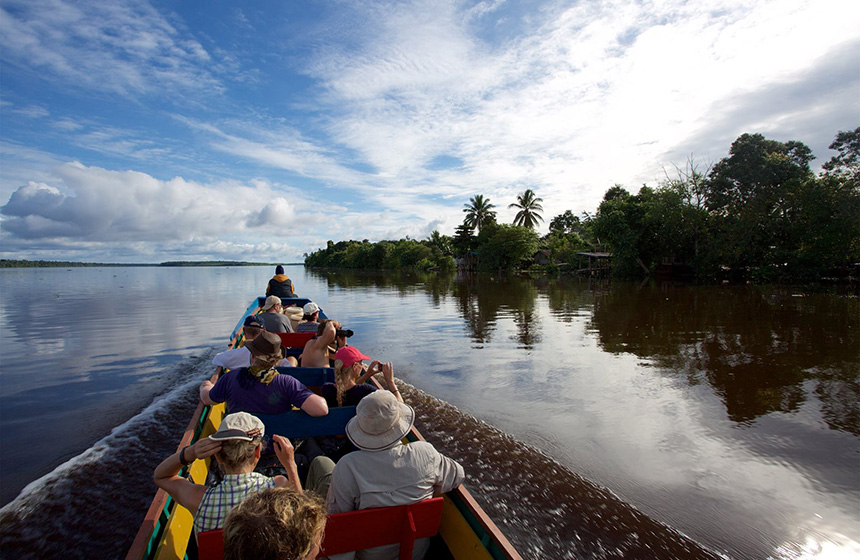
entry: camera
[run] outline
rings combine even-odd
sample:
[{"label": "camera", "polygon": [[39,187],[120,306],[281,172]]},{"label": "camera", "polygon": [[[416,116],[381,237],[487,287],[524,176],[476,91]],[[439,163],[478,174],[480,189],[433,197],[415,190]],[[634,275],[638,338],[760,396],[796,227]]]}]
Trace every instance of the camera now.
[{"label": "camera", "polygon": [[339,337],[344,337],[348,338],[354,335],[354,331],[350,329],[337,329],[336,332],[336,336]]}]

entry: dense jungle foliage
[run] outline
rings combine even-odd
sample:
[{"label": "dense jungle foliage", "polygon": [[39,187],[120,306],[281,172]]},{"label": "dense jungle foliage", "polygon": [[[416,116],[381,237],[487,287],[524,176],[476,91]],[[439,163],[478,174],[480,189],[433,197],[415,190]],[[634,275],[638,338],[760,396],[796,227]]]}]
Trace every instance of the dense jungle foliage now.
[{"label": "dense jungle foliage", "polygon": [[803,281],[848,274],[860,261],[860,126],[856,130],[839,132],[829,149],[837,151],[817,175],[809,167],[814,157],[809,147],[798,141],[778,142],[757,134],[743,134],[732,144],[727,157],[701,171],[692,159],[655,187],[643,185],[635,195],[621,185],[610,186],[595,213],[577,216],[569,209],[551,219],[548,234],[539,239],[533,228],[543,219],[541,201],[530,188],[517,197],[517,202],[508,206],[519,209],[513,225],[496,223],[495,205],[482,195],[474,195],[463,211],[467,214],[453,237],[434,233],[426,240],[328,242],[327,247],[306,256],[305,265],[315,267],[382,269],[450,269],[458,256],[479,270],[507,270],[538,266],[544,270],[577,270],[581,261],[580,252],[596,251],[612,253],[612,271],[615,276],[632,277],[664,271],[702,278],[724,276],[757,281]]}]

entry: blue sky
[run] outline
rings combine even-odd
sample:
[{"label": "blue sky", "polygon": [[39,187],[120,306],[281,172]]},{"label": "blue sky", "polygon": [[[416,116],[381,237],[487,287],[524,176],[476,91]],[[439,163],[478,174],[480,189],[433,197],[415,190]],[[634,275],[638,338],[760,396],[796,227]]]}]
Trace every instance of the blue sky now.
[{"label": "blue sky", "polygon": [[499,221],[512,221],[515,195],[529,187],[544,199],[545,221],[566,210],[594,212],[606,189],[619,182],[635,193],[644,182],[655,187],[691,156],[701,169],[727,155],[731,142],[744,132],[759,132],[779,141],[799,140],[811,146],[818,166],[834,154],[827,149],[837,132],[860,126],[860,2],[845,0],[574,2],[565,1],[407,2],[238,2],[221,0],[166,2],[1,0],[0,19],[0,257],[120,262],[213,259],[291,262],[335,239],[426,238],[434,229],[452,235],[471,196],[482,193],[497,205]]}]

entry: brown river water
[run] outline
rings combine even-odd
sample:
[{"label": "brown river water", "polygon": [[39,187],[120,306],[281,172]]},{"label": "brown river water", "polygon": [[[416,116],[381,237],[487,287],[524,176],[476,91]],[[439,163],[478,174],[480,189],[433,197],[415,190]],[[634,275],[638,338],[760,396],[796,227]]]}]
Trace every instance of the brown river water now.
[{"label": "brown river water", "polygon": [[[356,332],[350,343],[377,359],[393,362],[425,437],[467,468],[467,486],[526,558],[665,558],[836,559],[860,557],[860,305],[856,296],[842,290],[812,291],[791,287],[699,286],[558,279],[320,272],[288,267],[299,294],[314,298],[328,313]],[[209,363],[251,298],[261,291],[271,274],[267,267],[220,269],[89,269],[0,271],[0,319],[4,333],[0,374],[0,491],[0,554],[4,558],[123,557],[154,493],[151,469],[172,450],[193,409],[197,386],[211,371]],[[55,320],[47,332],[41,321],[48,312]],[[117,301],[135,302],[118,314]]]}]

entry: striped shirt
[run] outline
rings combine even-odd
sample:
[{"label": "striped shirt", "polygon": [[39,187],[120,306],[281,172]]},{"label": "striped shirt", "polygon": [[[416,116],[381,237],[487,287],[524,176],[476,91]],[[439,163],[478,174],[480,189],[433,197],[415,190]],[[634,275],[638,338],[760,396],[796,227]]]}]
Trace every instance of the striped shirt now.
[{"label": "striped shirt", "polygon": [[221,483],[206,490],[198,508],[194,520],[194,527],[199,532],[209,531],[221,528],[224,519],[233,507],[239,504],[248,494],[269,488],[275,487],[274,479],[255,472],[243,474],[224,475]]}]

